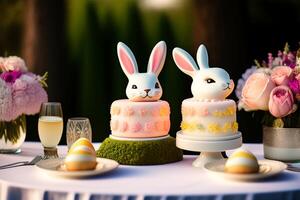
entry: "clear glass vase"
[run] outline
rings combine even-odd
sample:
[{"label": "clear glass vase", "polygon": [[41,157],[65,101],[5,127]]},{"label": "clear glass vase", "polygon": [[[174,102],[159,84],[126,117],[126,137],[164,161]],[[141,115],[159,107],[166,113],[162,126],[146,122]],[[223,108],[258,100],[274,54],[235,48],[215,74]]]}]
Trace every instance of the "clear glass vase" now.
[{"label": "clear glass vase", "polygon": [[2,121],[0,121],[0,153],[18,153],[22,150],[20,148],[23,143],[24,143],[26,135],[26,117],[25,115],[21,115],[21,116],[14,120],[8,122]]}]

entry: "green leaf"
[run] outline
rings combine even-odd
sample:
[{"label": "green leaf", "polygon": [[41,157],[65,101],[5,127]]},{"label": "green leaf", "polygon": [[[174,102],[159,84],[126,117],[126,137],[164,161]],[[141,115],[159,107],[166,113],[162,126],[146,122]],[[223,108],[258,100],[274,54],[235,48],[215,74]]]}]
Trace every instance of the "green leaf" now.
[{"label": "green leaf", "polygon": [[23,132],[26,132],[26,117],[25,115],[21,115],[21,116],[14,120],[8,122],[2,121],[0,121],[0,139],[4,138],[5,142],[9,141],[14,144],[18,142],[18,140]]}]

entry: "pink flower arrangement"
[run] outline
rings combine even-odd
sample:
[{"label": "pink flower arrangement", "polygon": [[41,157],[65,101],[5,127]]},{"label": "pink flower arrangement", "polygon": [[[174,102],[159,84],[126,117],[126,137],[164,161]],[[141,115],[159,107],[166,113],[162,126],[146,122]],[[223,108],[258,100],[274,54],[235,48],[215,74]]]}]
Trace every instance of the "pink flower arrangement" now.
[{"label": "pink flower arrangement", "polygon": [[27,68],[23,59],[15,56],[5,57],[7,58],[0,57],[0,117],[0,121],[11,121],[17,118],[23,114],[28,115],[32,115],[38,113],[40,109],[41,104],[48,101],[48,97],[46,92],[43,87],[45,85],[45,81],[47,74],[42,77],[36,75],[32,73],[28,72]]},{"label": "pink flower arrangement", "polygon": [[[247,111],[256,111],[261,110],[266,112],[266,114],[263,118],[263,123],[268,126],[285,127],[300,127],[299,120],[300,112],[297,108],[300,103],[300,49],[296,52],[290,51],[287,43],[283,51],[278,51],[277,56],[275,59],[271,53],[268,54],[268,62],[263,62],[262,66],[256,60],[257,68],[255,69],[251,68],[251,72],[248,68],[246,72],[247,78],[243,77],[238,81],[238,85],[236,93],[239,99],[239,109],[243,109]],[[295,121],[295,123],[291,122]]]}]

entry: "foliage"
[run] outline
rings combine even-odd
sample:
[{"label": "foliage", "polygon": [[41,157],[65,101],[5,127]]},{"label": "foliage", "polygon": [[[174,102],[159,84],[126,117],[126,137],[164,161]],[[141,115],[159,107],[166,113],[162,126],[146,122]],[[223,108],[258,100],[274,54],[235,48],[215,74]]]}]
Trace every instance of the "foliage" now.
[{"label": "foliage", "polygon": [[2,121],[0,121],[0,139],[2,139],[4,137],[5,142],[9,141],[13,144],[17,142],[21,135],[22,133],[23,135],[26,131],[26,117],[25,115],[21,115],[16,119],[8,122]]}]

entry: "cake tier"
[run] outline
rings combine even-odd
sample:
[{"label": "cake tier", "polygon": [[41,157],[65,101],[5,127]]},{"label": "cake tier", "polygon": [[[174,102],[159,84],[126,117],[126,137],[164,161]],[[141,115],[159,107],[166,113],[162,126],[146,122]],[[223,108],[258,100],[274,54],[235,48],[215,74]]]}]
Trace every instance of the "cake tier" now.
[{"label": "cake tier", "polygon": [[238,131],[238,125],[236,121],[236,104],[233,100],[215,101],[200,101],[193,98],[185,99],[182,103],[182,121],[181,125],[182,133],[184,134],[204,136],[220,136],[236,134]]},{"label": "cake tier", "polygon": [[134,102],[127,99],[123,99],[114,101],[111,106],[111,123],[110,123],[112,134],[113,135],[121,137],[138,138],[160,137],[168,134],[170,127],[170,117],[169,119],[170,112],[170,108],[168,102],[164,101],[144,102]]}]

